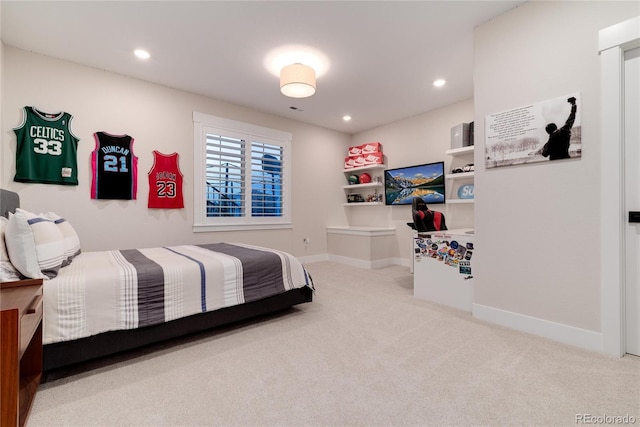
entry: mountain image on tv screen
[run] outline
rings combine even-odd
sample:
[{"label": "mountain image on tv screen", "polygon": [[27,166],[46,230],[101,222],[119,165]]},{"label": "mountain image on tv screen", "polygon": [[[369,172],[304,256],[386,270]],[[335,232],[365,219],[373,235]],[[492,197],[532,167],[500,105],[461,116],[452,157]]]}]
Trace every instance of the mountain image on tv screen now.
[{"label": "mountain image on tv screen", "polygon": [[388,205],[404,205],[411,204],[414,197],[421,197],[428,204],[438,204],[445,203],[445,193],[444,162],[431,163],[394,169],[385,170],[384,176],[385,180],[385,203]]}]

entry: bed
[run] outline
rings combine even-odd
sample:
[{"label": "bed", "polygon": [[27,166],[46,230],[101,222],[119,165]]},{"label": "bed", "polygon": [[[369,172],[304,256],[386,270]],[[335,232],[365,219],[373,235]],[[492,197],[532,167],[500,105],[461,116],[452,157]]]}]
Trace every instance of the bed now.
[{"label": "bed", "polygon": [[[84,252],[78,248],[65,252],[59,268],[49,268],[60,257],[46,256],[47,250],[38,252],[41,271],[44,275],[43,368],[45,372],[232,323],[286,309],[298,304],[312,301],[313,285],[311,278],[298,259],[285,252],[244,244],[214,243],[201,245],[184,245],[153,248]],[[26,213],[19,206],[19,199],[16,193],[1,189],[0,202],[2,217],[14,212],[10,221],[3,220],[3,235],[10,250],[9,228],[4,234],[4,225]],[[32,222],[50,227],[48,221]],[[8,254],[12,264],[15,258],[11,250]],[[36,242],[41,231],[33,230]]]}]

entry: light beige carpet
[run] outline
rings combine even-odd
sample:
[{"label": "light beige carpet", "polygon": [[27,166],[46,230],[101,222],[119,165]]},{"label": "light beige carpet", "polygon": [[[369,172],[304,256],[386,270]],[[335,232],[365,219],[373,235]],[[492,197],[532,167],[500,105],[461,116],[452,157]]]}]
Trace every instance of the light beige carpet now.
[{"label": "light beige carpet", "polygon": [[500,426],[571,426],[593,417],[632,416],[640,424],[640,358],[633,357],[615,358],[589,352],[474,320],[471,315],[412,298],[412,276],[405,267],[364,270],[329,262],[307,264],[317,287],[314,301],[277,315],[192,337],[70,371],[40,387],[27,426],[347,426],[458,426],[475,425]]}]

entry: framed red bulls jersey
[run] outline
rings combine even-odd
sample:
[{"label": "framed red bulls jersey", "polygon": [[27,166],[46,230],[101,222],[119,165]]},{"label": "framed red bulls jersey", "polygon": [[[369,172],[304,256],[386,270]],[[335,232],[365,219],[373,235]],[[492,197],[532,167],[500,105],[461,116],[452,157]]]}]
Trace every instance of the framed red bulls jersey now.
[{"label": "framed red bulls jersey", "polygon": [[148,174],[149,184],[149,189],[148,208],[178,209],[184,208],[183,193],[183,176],[179,168],[179,157],[178,153],[174,153],[167,155],[154,150],[154,163]]}]

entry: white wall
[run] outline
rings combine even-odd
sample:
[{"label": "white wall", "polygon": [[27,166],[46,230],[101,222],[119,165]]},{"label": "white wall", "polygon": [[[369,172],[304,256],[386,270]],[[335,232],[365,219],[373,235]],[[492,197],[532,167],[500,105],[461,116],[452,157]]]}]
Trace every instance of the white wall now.
[{"label": "white wall", "polygon": [[[476,189],[476,232],[474,313],[490,320],[502,319],[502,323],[585,347],[599,349],[600,313],[600,251],[608,249],[600,247],[600,158],[600,145],[608,142],[600,140],[600,65],[598,53],[598,30],[640,14],[638,2],[529,2],[475,29],[474,92],[476,127],[475,179]],[[485,117],[490,114],[561,96],[573,92],[582,92],[582,159],[506,167],[485,170],[483,162]]]},{"label": "white wall", "polygon": [[[344,224],[346,220],[342,209],[343,197],[340,193],[343,155],[350,141],[349,135],[263,113],[220,101],[5,46],[2,53],[2,133],[0,186],[20,193],[23,208],[34,212],[53,211],[67,218],[76,229],[81,239],[83,250],[98,250],[219,241],[244,242],[286,250],[297,256],[326,255],[326,224]],[[293,229],[254,232],[193,233],[191,229],[193,216],[193,127],[192,116],[193,110],[289,132],[293,134]],[[22,106],[34,106],[48,112],[67,111],[73,115],[72,130],[81,139],[78,150],[79,186],[14,183],[16,141],[12,128],[19,125],[22,118]],[[101,130],[119,134],[126,133],[135,137],[134,151],[139,158],[138,201],[90,200],[90,153],[94,148],[93,133]],[[153,149],[166,153],[178,152],[184,179],[185,210],[147,210],[148,185],[147,174],[152,165]],[[309,237],[311,244],[306,248],[303,243],[303,237]]]},{"label": "white wall", "polygon": [[[382,143],[387,169],[440,161],[444,161],[447,174],[451,169],[452,158],[444,153],[451,148],[450,133],[451,128],[460,123],[473,121],[473,100],[467,100],[435,110],[353,135],[352,145],[378,141]],[[411,229],[405,224],[412,221],[410,206],[363,206],[345,208],[350,225],[359,226],[390,226],[396,228],[396,252],[402,264],[408,265],[411,260]],[[430,208],[444,212],[449,229],[473,227],[473,203],[463,205],[431,205]],[[447,197],[451,196],[454,186],[448,181]]]}]

